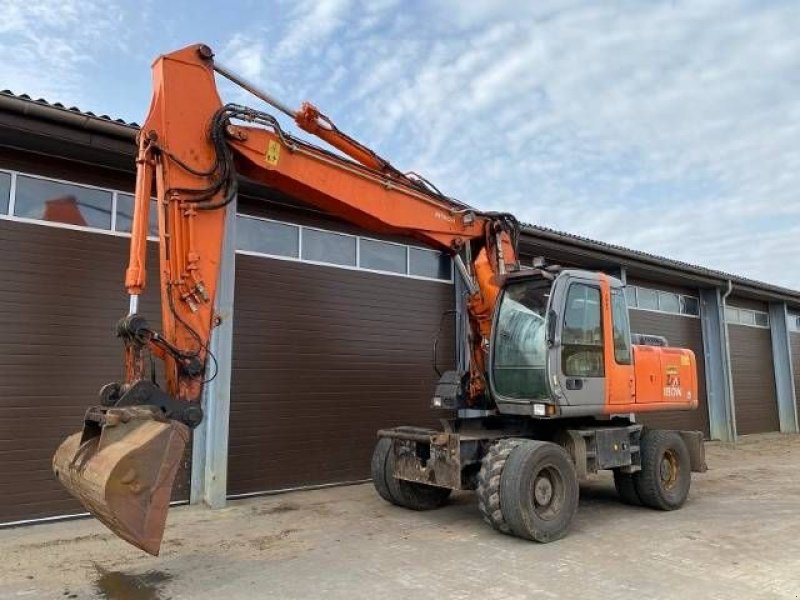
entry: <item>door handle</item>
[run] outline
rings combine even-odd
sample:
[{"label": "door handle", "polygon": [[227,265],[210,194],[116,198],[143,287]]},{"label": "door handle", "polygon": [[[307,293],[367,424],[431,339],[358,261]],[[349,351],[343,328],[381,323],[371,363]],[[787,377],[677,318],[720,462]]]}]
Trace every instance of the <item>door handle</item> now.
[{"label": "door handle", "polygon": [[583,379],[577,378],[567,378],[566,382],[566,386],[567,390],[581,390],[583,387]]}]

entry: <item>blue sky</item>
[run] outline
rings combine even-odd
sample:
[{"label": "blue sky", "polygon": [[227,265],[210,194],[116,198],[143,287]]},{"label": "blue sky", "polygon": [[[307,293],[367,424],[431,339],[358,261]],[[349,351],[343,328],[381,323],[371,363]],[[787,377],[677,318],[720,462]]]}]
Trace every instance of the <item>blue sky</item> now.
[{"label": "blue sky", "polygon": [[[1,87],[139,122],[150,98],[150,63],[155,55],[198,41],[209,43],[220,58],[292,105],[311,99],[342,128],[380,152],[401,169],[423,172],[446,192],[480,208],[511,210],[522,220],[798,289],[800,285],[800,1],[589,2],[562,0],[531,2],[375,0],[176,2],[93,0],[0,0]],[[222,86],[229,100],[246,100],[234,90]]]}]

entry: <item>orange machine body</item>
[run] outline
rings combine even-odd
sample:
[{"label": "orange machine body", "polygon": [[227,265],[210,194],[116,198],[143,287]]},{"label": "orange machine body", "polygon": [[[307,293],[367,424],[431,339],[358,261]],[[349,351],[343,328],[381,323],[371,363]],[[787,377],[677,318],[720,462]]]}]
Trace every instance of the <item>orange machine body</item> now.
[{"label": "orange machine body", "polygon": [[667,347],[633,345],[635,381],[635,399],[633,411],[640,412],[674,409],[690,410],[698,407],[698,385],[696,359],[693,351],[687,349]]},{"label": "orange machine body", "polygon": [[616,360],[614,348],[612,303],[609,277],[602,273],[597,276],[600,281],[604,354],[604,369],[606,377],[604,414],[612,414],[676,410],[692,410],[698,407],[698,385],[695,354],[689,349],[642,345],[633,345],[629,364],[621,364]]}]

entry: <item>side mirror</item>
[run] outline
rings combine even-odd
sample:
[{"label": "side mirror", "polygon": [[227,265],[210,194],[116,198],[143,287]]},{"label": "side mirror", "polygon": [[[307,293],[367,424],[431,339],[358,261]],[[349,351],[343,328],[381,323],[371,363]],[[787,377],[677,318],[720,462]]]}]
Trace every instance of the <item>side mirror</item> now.
[{"label": "side mirror", "polygon": [[551,347],[555,344],[556,330],[558,319],[558,314],[552,309],[548,311],[547,324],[546,340],[549,346]]}]

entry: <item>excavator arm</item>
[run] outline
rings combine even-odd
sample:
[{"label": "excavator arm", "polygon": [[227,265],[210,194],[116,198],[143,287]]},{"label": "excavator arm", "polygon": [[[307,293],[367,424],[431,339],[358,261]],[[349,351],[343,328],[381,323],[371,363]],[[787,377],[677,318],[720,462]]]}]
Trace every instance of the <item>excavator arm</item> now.
[{"label": "excavator arm", "polygon": [[[208,46],[194,45],[158,58],[153,67],[153,94],[149,112],[139,134],[134,217],[125,285],[130,297],[130,309],[116,329],[125,346],[125,380],[102,388],[99,405],[87,410],[83,431],[67,438],[54,455],[54,472],[69,491],[79,498],[86,508],[118,535],[153,555],[159,551],[171,489],[190,432],[203,418],[200,402],[203,385],[217,367],[208,347],[214,327],[221,321],[214,309],[219,280],[225,220],[234,218],[233,204],[241,175],[376,233],[408,236],[451,253],[468,286],[471,353],[467,395],[475,407],[485,401],[484,363],[491,318],[503,275],[516,264],[516,221],[508,214],[482,213],[445,196],[421,178],[401,173],[384,159],[342,132],[310,103],[295,112],[216,62]],[[292,117],[298,126],[333,146],[339,153],[328,151],[288,134],[273,115],[238,105],[223,105],[217,91],[215,70]],[[162,330],[154,331],[138,313],[138,299],[146,285],[146,252],[150,209],[158,211]],[[165,388],[157,386],[146,370],[151,355],[165,362]]]}]

